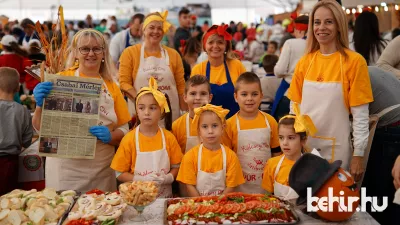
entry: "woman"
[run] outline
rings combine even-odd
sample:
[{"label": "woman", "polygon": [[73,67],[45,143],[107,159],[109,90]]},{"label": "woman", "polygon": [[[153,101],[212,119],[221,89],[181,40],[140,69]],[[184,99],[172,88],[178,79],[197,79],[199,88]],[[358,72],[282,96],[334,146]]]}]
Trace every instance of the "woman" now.
[{"label": "woman", "polygon": [[128,105],[131,115],[135,113],[134,104],[137,92],[142,87],[148,85],[148,80],[152,75],[157,81],[159,90],[167,94],[170,99],[172,107],[172,115],[173,121],[180,116],[180,109],[186,109],[183,97],[185,85],[184,76],[184,70],[181,57],[178,52],[171,48],[161,45],[161,41],[164,35],[168,30],[171,25],[166,20],[168,12],[160,13],[157,12],[147,15],[143,24],[143,28],[144,42],[125,49],[120,58],[120,65],[119,70],[121,89],[129,96]]},{"label": "woman", "polygon": [[182,57],[184,69],[185,71],[185,80],[189,79],[192,68],[196,65],[196,62],[198,57],[201,52],[201,46],[200,41],[197,40],[197,38],[194,37],[190,38],[186,41],[185,40],[181,40]]},{"label": "woman", "polygon": [[[122,138],[128,131],[128,121],[130,121],[130,116],[122,94],[116,83],[112,79],[112,75],[115,73],[112,59],[109,53],[108,46],[103,36],[99,31],[92,29],[83,29],[75,34],[70,46],[70,53],[68,57],[66,65],[68,69],[59,74],[66,76],[71,76],[102,79],[104,81],[100,97],[100,119],[97,126],[92,126],[89,131],[99,139],[96,146],[95,158],[91,160],[81,159],[64,159],[48,157],[46,161],[46,186],[54,188],[57,190],[78,190],[84,192],[96,188],[105,191],[112,191],[116,190],[116,182],[115,173],[110,167],[115,151],[115,146],[119,145]],[[44,82],[37,85],[34,91],[34,94],[37,105],[32,121],[35,128],[39,130],[42,111],[43,98],[49,93],[53,85],[49,82]]]},{"label": "woman", "polygon": [[231,42],[232,37],[226,30],[228,25],[221,26],[213,25],[204,35],[202,41],[204,50],[208,56],[208,60],[201,62],[203,63],[198,64],[192,69],[191,76],[196,75],[205,75],[210,82],[213,98],[210,104],[221,106],[226,109],[230,110],[227,116],[228,119],[240,109],[233,96],[234,92],[234,85],[240,74],[241,74],[247,71],[240,61],[236,59],[236,56],[232,50]]},{"label": "woman", "polygon": [[373,12],[363,11],[357,18],[355,22],[355,26],[352,43],[350,43],[350,49],[351,49],[359,53],[364,57],[367,62],[368,66],[374,66],[378,60],[381,54],[385,48],[387,44],[385,40],[380,36],[379,29],[379,25],[377,16]]},{"label": "woman", "polygon": [[[363,171],[363,158],[369,135],[369,124],[368,106],[373,99],[367,64],[364,58],[359,54],[348,49],[348,40],[346,16],[342,8],[335,0],[322,0],[315,5],[311,14],[307,39],[306,53],[297,64],[287,97],[293,102],[301,104],[301,113],[310,115],[318,131],[315,136],[309,136],[308,145],[321,150],[321,155],[329,161],[342,160],[343,169],[349,169],[356,181],[361,179]],[[354,153],[351,146],[349,112],[353,117],[353,140]]]},{"label": "woman", "polygon": [[283,46],[279,59],[277,63],[274,68],[274,72],[275,76],[279,78],[283,78],[275,96],[271,114],[273,116],[278,120],[282,117],[289,113],[289,105],[290,101],[287,97],[287,89],[289,88],[295,68],[297,63],[304,54],[306,46],[306,33],[307,35],[309,16],[304,15],[297,17],[294,21],[294,30],[293,34],[296,38],[287,40]]}]

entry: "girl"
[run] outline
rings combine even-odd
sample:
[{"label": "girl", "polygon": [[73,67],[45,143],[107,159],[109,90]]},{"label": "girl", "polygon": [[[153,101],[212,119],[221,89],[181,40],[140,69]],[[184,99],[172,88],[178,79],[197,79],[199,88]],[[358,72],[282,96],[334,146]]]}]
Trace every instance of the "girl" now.
[{"label": "girl", "polygon": [[[159,196],[165,198],[172,197],[172,189],[171,185],[178,173],[180,163],[182,159],[182,153],[180,147],[172,133],[167,130],[171,128],[171,116],[169,102],[165,95],[157,90],[157,83],[152,76],[149,80],[149,87],[143,87],[139,92],[136,99],[136,106],[138,118],[136,128],[131,131],[122,139],[121,144],[111,164],[111,168],[115,170],[117,175],[117,179],[121,182],[126,182],[134,180],[152,180],[158,182],[161,186]],[[158,127],[158,122],[165,116],[165,124],[166,129]]]},{"label": "girl", "polygon": [[316,133],[316,129],[309,116],[305,115],[299,116],[299,110],[297,105],[294,105],[294,110],[297,116],[288,115],[280,119],[278,126],[279,137],[280,145],[283,155],[269,159],[264,169],[262,184],[262,187],[270,193],[285,200],[292,200],[298,198],[297,194],[293,189],[289,187],[289,174],[291,169],[294,164],[301,156],[305,152],[309,152],[305,146],[308,135],[312,135]]},{"label": "girl", "polygon": [[244,183],[243,173],[237,156],[232,150],[221,144],[221,138],[225,125],[225,116],[228,114],[229,110],[224,109],[220,106],[216,106],[209,104],[202,107],[194,109],[195,115],[192,123],[198,123],[198,134],[203,143],[196,146],[187,152],[184,156],[179,174],[177,180],[185,184],[187,189],[187,194],[190,197],[225,194],[233,192],[234,188]]}]

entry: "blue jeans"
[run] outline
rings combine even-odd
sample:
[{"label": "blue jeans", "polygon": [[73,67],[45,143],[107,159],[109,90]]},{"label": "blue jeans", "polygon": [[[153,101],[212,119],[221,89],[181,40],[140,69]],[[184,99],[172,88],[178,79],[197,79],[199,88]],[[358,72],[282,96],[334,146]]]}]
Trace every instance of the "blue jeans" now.
[{"label": "blue jeans", "polygon": [[[400,154],[400,126],[396,127],[389,127],[377,128],[375,134],[370,152],[369,159],[362,187],[366,187],[367,196],[377,196],[379,201],[377,205],[382,205],[383,197],[388,197],[388,207],[382,212],[369,212],[381,225],[390,224],[400,224],[400,206],[393,203],[395,190],[393,182],[393,178],[391,172],[396,159]],[[366,206],[369,211],[371,206]]]}]

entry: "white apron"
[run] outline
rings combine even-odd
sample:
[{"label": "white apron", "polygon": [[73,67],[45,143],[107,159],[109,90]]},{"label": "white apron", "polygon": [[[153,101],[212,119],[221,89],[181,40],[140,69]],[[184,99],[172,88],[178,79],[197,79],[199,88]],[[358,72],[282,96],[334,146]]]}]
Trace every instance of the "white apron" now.
[{"label": "white apron", "polygon": [[[161,127],[160,130],[162,137],[162,149],[154,151],[148,152],[140,152],[139,135],[139,131],[140,125],[136,127],[135,139],[136,151],[137,156],[136,157],[134,173],[135,177],[139,176],[138,180],[152,180],[151,174],[156,173],[163,173],[168,174],[171,167],[168,153],[166,149],[166,143],[164,133]],[[167,185],[162,185],[159,193],[158,197],[165,198],[172,198],[172,188],[171,183]]]},{"label": "white apron", "polygon": [[280,169],[282,163],[285,157],[286,156],[282,156],[276,168],[274,175],[274,195],[284,200],[293,200],[298,198],[299,197],[295,190],[294,190],[289,186],[284,185],[279,183],[276,181],[276,177]]},{"label": "white apron", "polygon": [[342,60],[342,56],[340,56],[340,64],[341,82],[320,82],[307,80],[307,76],[313,63],[315,58],[318,53],[315,53],[305,76],[302,92],[302,101],[300,105],[300,110],[302,114],[306,114],[310,116],[318,131],[314,136],[309,136],[308,139],[307,144],[313,148],[321,149],[321,156],[331,162],[338,160],[342,160],[342,168],[348,171],[352,153],[350,134],[351,132],[350,128],[349,113],[344,101],[343,90],[343,82],[344,78]]},{"label": "white apron", "polygon": [[237,140],[237,156],[238,156],[246,183],[243,184],[238,187],[238,191],[246,193],[265,193],[265,190],[261,186],[264,168],[267,161],[271,156],[270,140],[271,134],[271,129],[266,116],[263,114],[267,128],[261,128],[245,130],[241,130],[239,121],[237,113],[236,115],[237,131],[238,135]]},{"label": "white apron", "polygon": [[26,50],[29,50],[29,41],[32,40],[34,33],[32,34],[31,35],[28,41],[26,41],[25,35],[23,38],[22,44],[22,48]]},{"label": "white apron", "polygon": [[[167,51],[160,44],[161,52],[161,58],[150,56],[144,59],[144,48],[146,44],[142,43],[140,57],[140,61],[138,71],[134,83],[134,87],[137,92],[143,87],[148,86],[149,77],[153,76],[157,82],[159,91],[168,94],[169,99],[171,104],[172,121],[175,121],[180,115],[180,110],[178,92],[177,90],[175,78],[169,66],[169,56]],[[128,98],[128,107],[129,111],[132,115],[136,114],[135,107],[135,103]],[[164,120],[160,120],[159,126],[164,127]]]},{"label": "white apron", "polygon": [[[67,159],[47,157],[46,162],[45,174],[46,176],[46,187],[54,188],[57,190],[71,190],[69,189],[85,192],[96,188],[105,191],[113,191],[117,190],[115,172],[110,167],[113,158],[115,153],[115,147],[104,143],[98,140],[96,144],[95,159]],[[97,125],[108,126],[112,131],[118,123],[118,119],[114,109],[114,100],[108,89],[107,85],[103,83],[99,101],[100,118]],[[76,69],[75,76],[79,78],[79,70]]]},{"label": "white apron", "polygon": [[199,144],[200,144],[199,137],[197,136],[190,136],[190,124],[189,113],[187,113],[186,120],[186,142],[185,153],[186,153],[191,149]]},{"label": "white apron", "polygon": [[221,147],[223,159],[222,161],[223,165],[223,169],[219,171],[212,173],[201,171],[201,167],[202,153],[203,144],[201,144],[199,148],[198,157],[198,162],[197,167],[198,165],[196,184],[196,188],[202,197],[203,196],[214,196],[222,194],[226,187],[226,182],[225,184],[226,176],[226,154],[225,149],[222,144]]}]

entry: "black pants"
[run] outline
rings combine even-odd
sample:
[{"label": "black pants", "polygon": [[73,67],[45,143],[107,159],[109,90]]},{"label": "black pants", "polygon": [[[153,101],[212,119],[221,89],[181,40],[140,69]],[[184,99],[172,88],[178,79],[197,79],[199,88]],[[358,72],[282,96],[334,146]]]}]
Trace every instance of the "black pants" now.
[{"label": "black pants", "polygon": [[369,212],[380,224],[385,225],[400,224],[400,205],[394,204],[393,202],[395,190],[393,182],[392,171],[393,166],[396,159],[400,154],[400,126],[396,127],[390,127],[378,128],[375,133],[370,153],[366,172],[362,186],[366,188],[367,196],[374,197],[378,197],[378,206],[383,205],[383,197],[388,197],[388,207],[382,212],[371,212],[371,208],[370,204],[366,205]]}]

